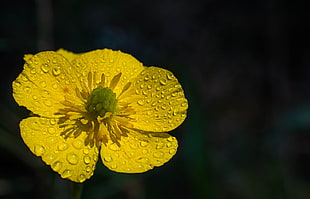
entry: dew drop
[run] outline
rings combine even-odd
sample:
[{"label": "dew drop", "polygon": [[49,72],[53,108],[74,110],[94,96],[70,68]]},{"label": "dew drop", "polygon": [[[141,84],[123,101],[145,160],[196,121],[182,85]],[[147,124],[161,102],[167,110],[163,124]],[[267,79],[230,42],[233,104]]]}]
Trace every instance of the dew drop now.
[{"label": "dew drop", "polygon": [[147,164],[145,163],[149,163],[149,159],[145,157],[141,157],[137,159],[137,162]]},{"label": "dew drop", "polygon": [[91,161],[91,160],[90,156],[84,156],[84,162],[85,164],[89,164]]},{"label": "dew drop", "polygon": [[119,148],[116,143],[113,143],[109,145],[109,149],[113,150],[114,151],[118,151],[119,149]]},{"label": "dew drop", "polygon": [[176,153],[176,149],[170,149],[169,152],[171,154],[175,154]]},{"label": "dew drop", "polygon": [[63,151],[67,149],[68,148],[68,144],[63,142],[64,143],[59,143],[57,147],[57,148],[59,151]]},{"label": "dew drop", "polygon": [[86,172],[88,173],[92,171],[91,167],[89,166],[86,167]]},{"label": "dew drop", "polygon": [[72,171],[67,169],[65,170],[64,170],[61,176],[64,178],[67,178],[71,176],[72,175]]},{"label": "dew drop", "polygon": [[85,154],[89,154],[89,149],[88,148],[84,148],[83,153]]},{"label": "dew drop", "polygon": [[68,162],[73,165],[76,165],[78,162],[78,157],[75,153],[71,152],[72,153],[68,153],[66,157]]},{"label": "dew drop", "polygon": [[51,166],[53,170],[57,172],[58,171],[61,169],[62,165],[62,163],[58,161],[54,162]]},{"label": "dew drop", "polygon": [[80,140],[76,140],[73,142],[73,146],[77,149],[79,150],[83,148],[84,146],[83,142]]},{"label": "dew drop", "polygon": [[86,179],[86,176],[84,174],[80,174],[79,177],[79,181],[82,182]]},{"label": "dew drop", "polygon": [[163,143],[159,143],[156,145],[156,149],[162,149],[164,145]]},{"label": "dew drop", "polygon": [[55,82],[55,85],[54,83],[52,87],[55,89],[59,88],[58,87],[58,86]]},{"label": "dew drop", "polygon": [[42,71],[46,73],[49,71],[49,65],[47,64],[42,64],[41,67]]},{"label": "dew drop", "polygon": [[174,78],[173,74],[169,73],[168,72],[167,77],[170,81],[171,80]]},{"label": "dew drop", "polygon": [[147,141],[140,141],[140,146],[145,147],[149,144],[148,143]]},{"label": "dew drop", "polygon": [[44,103],[46,106],[51,107],[52,105],[52,101],[50,100],[45,100]]},{"label": "dew drop", "polygon": [[41,81],[40,84],[42,87],[46,87],[47,85],[45,81]]},{"label": "dew drop", "polygon": [[45,148],[41,145],[35,145],[34,148],[34,152],[37,156],[41,156],[45,151]]},{"label": "dew drop", "polygon": [[60,67],[54,67],[52,71],[54,76],[56,76],[60,75],[61,72]]},{"label": "dew drop", "polygon": [[53,134],[51,135],[55,134],[56,131],[54,127],[50,127],[49,129],[48,127],[48,133]]},{"label": "dew drop", "polygon": [[166,80],[160,80],[160,84],[162,85],[166,85],[167,84]]},{"label": "dew drop", "polygon": [[54,119],[50,119],[50,123],[51,125],[55,125],[56,124],[56,120]]},{"label": "dew drop", "polygon": [[104,159],[105,162],[112,162],[113,160],[111,156],[105,156]]},{"label": "dew drop", "polygon": [[33,100],[37,100],[39,98],[35,95],[32,96]]},{"label": "dew drop", "polygon": [[36,69],[34,68],[33,68],[29,71],[33,74],[37,73],[36,72]]},{"label": "dew drop", "polygon": [[155,152],[153,155],[155,158],[160,158],[164,156],[164,153],[160,151]]},{"label": "dew drop", "polygon": [[138,100],[137,103],[138,104],[142,106],[142,104],[143,106],[145,102],[144,101],[144,100]]},{"label": "dew drop", "polygon": [[24,89],[24,90],[26,93],[30,93],[31,92],[31,88],[29,86],[25,86]]},{"label": "dew drop", "polygon": [[147,81],[151,78],[147,75],[148,76],[145,76],[144,80]]}]

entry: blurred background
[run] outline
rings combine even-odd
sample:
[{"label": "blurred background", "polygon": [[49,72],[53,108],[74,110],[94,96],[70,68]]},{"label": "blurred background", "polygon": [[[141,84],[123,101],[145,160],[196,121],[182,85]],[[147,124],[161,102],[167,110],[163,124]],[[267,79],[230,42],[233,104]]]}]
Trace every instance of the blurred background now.
[{"label": "blurred background", "polygon": [[1,70],[0,87],[1,91],[0,108],[0,198],[29,198],[66,199],[70,197],[70,182],[62,179],[39,159],[33,155],[22,141],[18,127],[19,121],[30,113],[26,109],[17,105],[12,97],[11,83],[22,70],[24,54],[35,53],[44,50],[55,50],[62,48],[75,52],[83,52],[100,48],[109,48],[123,51],[131,54],[147,66],[153,65],[162,67],[172,71],[182,84],[189,102],[188,117],[182,125],[171,133],[179,139],[179,149],[175,157],[166,165],[143,174],[130,175],[111,172],[99,161],[93,177],[85,182],[82,197],[90,199],[113,199],[117,198],[132,199],[185,198],[228,199],[306,199],[310,198],[310,63],[310,55],[309,22],[309,13],[306,6],[296,0],[293,6],[282,0],[242,1],[214,0],[170,0],[164,1],[88,0],[9,0],[0,6],[0,46]]}]

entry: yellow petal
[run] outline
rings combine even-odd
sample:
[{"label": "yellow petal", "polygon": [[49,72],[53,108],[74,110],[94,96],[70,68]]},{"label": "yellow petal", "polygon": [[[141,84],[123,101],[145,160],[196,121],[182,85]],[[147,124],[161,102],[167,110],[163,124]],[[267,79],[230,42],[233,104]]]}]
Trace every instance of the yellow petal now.
[{"label": "yellow petal", "polygon": [[13,83],[13,95],[16,101],[19,105],[24,106],[36,114],[47,117],[52,117],[57,112],[65,106],[61,102],[65,101],[65,96],[71,100],[77,101],[77,104],[81,103],[79,98],[76,97],[76,81],[74,70],[68,60],[61,55],[52,51],[45,51],[47,52],[42,52],[35,55],[26,55],[25,58],[26,63],[25,63],[23,72],[21,73]]},{"label": "yellow petal", "polygon": [[142,134],[131,130],[127,137],[122,136],[120,142],[119,141],[120,146],[110,140],[106,145],[102,145],[100,153],[103,164],[111,170],[118,172],[127,173],[142,173],[154,168],[154,166],[158,167],[169,161],[175,154],[177,150],[178,144],[176,138],[169,135],[165,133],[156,133]]},{"label": "yellow petal", "polygon": [[186,116],[186,112],[188,107],[188,103],[184,95],[183,89],[174,75],[170,71],[156,67],[148,67],[137,77],[132,88],[135,92],[127,92],[130,93],[135,93],[130,95],[124,95],[122,99],[131,104],[130,105],[135,112],[136,113],[129,116],[135,120],[130,124],[133,124],[133,128],[146,131],[159,132],[164,132],[172,130],[180,125],[184,120]]},{"label": "yellow petal", "polygon": [[76,58],[76,57],[80,55],[63,49],[62,48],[58,50],[57,49],[56,53],[60,54],[70,61],[70,62]]},{"label": "yellow petal", "polygon": [[87,135],[84,131],[76,138],[72,138],[70,137],[65,139],[60,135],[63,130],[57,124],[59,120],[39,117],[30,117],[20,122],[20,128],[22,137],[25,143],[36,156],[41,156],[43,161],[48,165],[50,165],[52,169],[60,174],[62,178],[66,178],[76,182],[82,182],[90,178],[93,174],[98,157],[98,149],[95,147],[85,146],[84,141]]},{"label": "yellow petal", "polygon": [[[88,84],[92,86],[91,90],[99,86],[101,78],[104,73],[103,80],[105,81],[104,87],[109,87],[110,83],[113,78],[121,73],[121,77],[114,90],[114,92],[118,95],[126,84],[138,75],[145,67],[136,59],[130,55],[126,53],[119,51],[115,51],[108,49],[104,49],[100,50],[97,50],[84,53],[77,57],[73,62],[74,65],[77,66],[77,70],[80,74],[80,82],[88,82]],[[91,72],[91,76],[89,76],[88,72]]]}]

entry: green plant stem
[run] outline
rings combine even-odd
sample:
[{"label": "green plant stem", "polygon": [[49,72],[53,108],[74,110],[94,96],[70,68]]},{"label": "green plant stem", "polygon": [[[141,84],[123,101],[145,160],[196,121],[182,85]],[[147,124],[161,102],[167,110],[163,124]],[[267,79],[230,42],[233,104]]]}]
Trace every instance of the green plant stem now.
[{"label": "green plant stem", "polygon": [[82,194],[83,185],[82,183],[78,183],[72,182],[71,185],[71,199],[80,199]]}]

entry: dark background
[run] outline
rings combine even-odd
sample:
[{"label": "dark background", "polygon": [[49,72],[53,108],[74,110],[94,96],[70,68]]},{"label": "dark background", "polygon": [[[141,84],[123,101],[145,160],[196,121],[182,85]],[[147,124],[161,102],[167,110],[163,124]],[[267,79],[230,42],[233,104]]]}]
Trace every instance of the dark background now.
[{"label": "dark background", "polygon": [[306,31],[309,26],[309,9],[300,1],[295,1],[294,5],[281,0],[241,1],[217,0],[178,0],[158,1],[92,0],[88,1],[76,0],[26,0],[22,1],[10,0],[0,5],[0,47],[1,71],[0,86],[1,90],[0,105],[0,198],[69,198],[70,182],[62,179],[39,159],[33,155],[23,143],[20,136],[18,126],[19,121],[28,115],[28,111],[15,103],[12,97],[11,83],[22,70],[24,54],[35,53],[44,50],[55,50],[62,48],[76,52],[84,52],[99,48],[118,49],[131,54],[147,66],[153,65],[162,67],[171,71],[177,76],[185,91],[189,104],[188,117],[182,125],[171,133],[179,140],[179,150],[175,157],[166,165],[143,174],[130,175],[115,173],[106,169],[99,160],[94,176],[84,183],[83,198],[94,199],[110,199],[115,198],[136,199],[178,198],[243,199],[310,199],[310,97],[309,93],[310,79],[310,34]]}]

